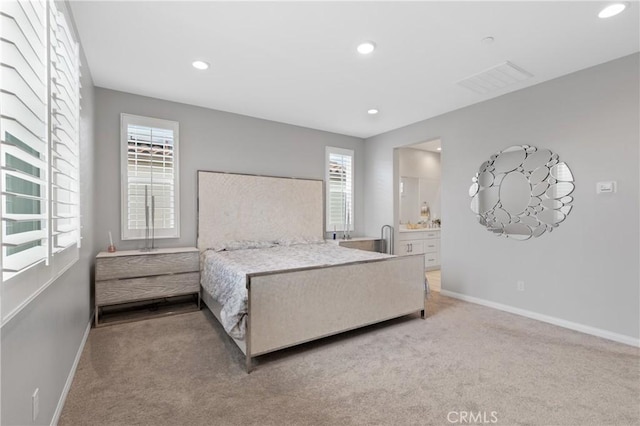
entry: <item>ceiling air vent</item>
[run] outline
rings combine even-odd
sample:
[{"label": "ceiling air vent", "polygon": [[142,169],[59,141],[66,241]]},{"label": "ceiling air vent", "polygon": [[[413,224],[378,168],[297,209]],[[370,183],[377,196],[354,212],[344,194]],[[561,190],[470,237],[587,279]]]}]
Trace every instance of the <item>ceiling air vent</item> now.
[{"label": "ceiling air vent", "polygon": [[533,74],[507,61],[457,82],[460,85],[480,94],[488,93],[511,85],[518,82],[531,78]]}]

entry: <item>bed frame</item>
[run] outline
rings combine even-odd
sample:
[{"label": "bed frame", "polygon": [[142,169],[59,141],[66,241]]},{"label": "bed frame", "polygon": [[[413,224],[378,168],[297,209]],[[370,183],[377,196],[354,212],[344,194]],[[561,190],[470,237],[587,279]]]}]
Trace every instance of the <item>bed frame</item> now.
[{"label": "bed frame", "polygon": [[[425,290],[424,255],[412,255],[336,265],[247,274],[248,307],[246,335],[244,340],[233,339],[246,357],[246,372],[252,371],[252,357],[368,325],[418,312],[425,317]],[[297,237],[320,238],[324,237],[324,183],[319,180],[286,178],[198,171],[198,247],[201,252],[219,242],[238,240],[272,240]],[[219,321],[221,306],[202,286],[203,300]]]}]

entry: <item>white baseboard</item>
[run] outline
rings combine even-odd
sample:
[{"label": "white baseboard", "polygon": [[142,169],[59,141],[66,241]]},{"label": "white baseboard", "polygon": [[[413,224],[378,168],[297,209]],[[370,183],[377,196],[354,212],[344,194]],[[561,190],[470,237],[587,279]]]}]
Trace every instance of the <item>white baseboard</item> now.
[{"label": "white baseboard", "polygon": [[440,293],[446,296],[481,305],[533,319],[576,331],[592,335],[617,342],[636,347],[640,347],[640,339],[581,324],[538,313],[474,297],[442,289]]},{"label": "white baseboard", "polygon": [[58,423],[69,391],[74,377],[84,348],[91,328],[92,322],[91,318],[90,318],[83,337],[67,379],[58,403],[52,419],[51,425],[56,426]]}]

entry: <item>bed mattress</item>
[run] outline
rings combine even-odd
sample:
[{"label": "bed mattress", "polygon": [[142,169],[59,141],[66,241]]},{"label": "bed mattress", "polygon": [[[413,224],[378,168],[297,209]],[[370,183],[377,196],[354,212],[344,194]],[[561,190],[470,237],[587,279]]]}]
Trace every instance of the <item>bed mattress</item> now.
[{"label": "bed mattress", "polygon": [[222,325],[228,334],[237,339],[244,339],[247,308],[247,299],[246,278],[247,274],[308,267],[316,267],[392,257],[391,255],[346,248],[330,243],[304,244],[285,246],[276,245],[268,248],[256,248],[225,251],[206,250],[202,254],[202,264],[201,284],[205,291],[221,304],[222,308],[220,315]]}]

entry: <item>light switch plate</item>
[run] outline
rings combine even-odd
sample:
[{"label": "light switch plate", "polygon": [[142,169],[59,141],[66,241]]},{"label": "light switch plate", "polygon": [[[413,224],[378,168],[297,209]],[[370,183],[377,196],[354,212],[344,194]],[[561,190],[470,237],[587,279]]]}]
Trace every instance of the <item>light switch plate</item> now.
[{"label": "light switch plate", "polygon": [[616,191],[616,182],[614,181],[604,181],[600,182],[597,182],[596,187],[596,192],[597,194],[608,193],[615,193]]}]

